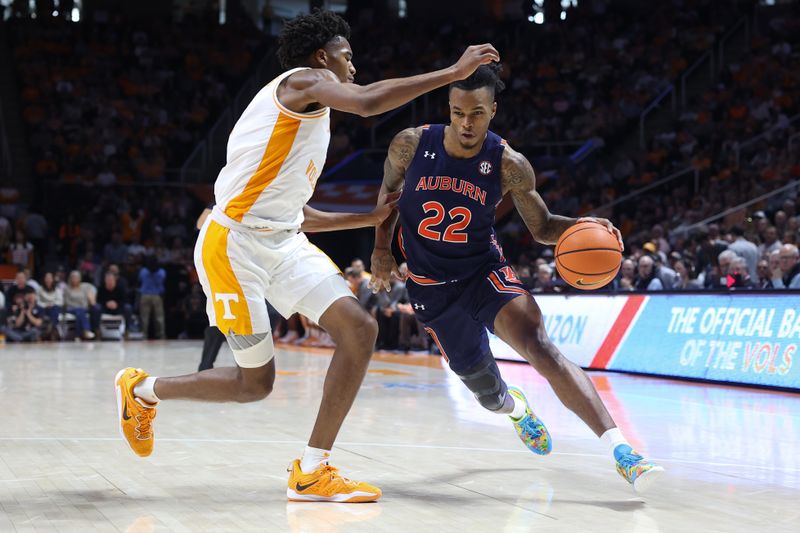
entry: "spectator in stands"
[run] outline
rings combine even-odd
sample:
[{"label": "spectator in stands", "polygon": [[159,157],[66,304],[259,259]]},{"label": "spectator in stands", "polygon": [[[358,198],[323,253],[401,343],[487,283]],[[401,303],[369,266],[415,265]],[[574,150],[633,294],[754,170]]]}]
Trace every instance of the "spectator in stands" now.
[{"label": "spectator in stands", "polygon": [[[527,291],[532,291],[535,285],[535,276],[532,274],[531,267],[524,263],[520,262],[512,267],[523,286]],[[524,256],[519,259],[527,263],[527,258]],[[537,264],[536,268],[538,268]]]},{"label": "spectator in stands", "polygon": [[401,301],[407,303],[409,300],[407,289],[404,281],[392,273],[390,277],[391,290],[387,292],[382,290],[375,294],[376,318],[379,328],[379,334],[377,340],[377,348],[387,350],[396,350],[399,346],[399,333],[401,317],[398,307]]},{"label": "spectator in stands", "polygon": [[[417,319],[413,306],[410,301],[407,288],[403,282],[403,289],[397,301],[396,309],[399,316],[398,341],[398,349],[404,352],[413,351],[427,351],[429,335],[425,332],[424,327]],[[408,271],[407,263],[404,262],[397,267],[402,279],[406,279]]]},{"label": "spectator in stands", "polygon": [[123,300],[124,302],[129,303],[129,288],[128,281],[121,275],[121,271],[119,265],[114,263],[108,265],[107,272],[110,272],[116,276],[117,280],[117,284],[120,288],[124,297]]},{"label": "spectator in stands", "polygon": [[747,264],[750,278],[757,278],[757,264],[760,256],[758,248],[755,244],[744,237],[744,229],[740,226],[736,225],[731,228],[731,233],[735,241],[729,244],[728,249],[734,252],[740,257],[744,258]]},{"label": "spectator in stands", "polygon": [[36,295],[33,291],[26,293],[17,293],[11,309],[9,320],[9,324],[5,332],[7,340],[14,342],[35,342],[39,340],[44,322],[43,315],[43,310],[36,303]]},{"label": "spectator in stands", "polygon": [[671,246],[664,236],[664,229],[659,223],[653,226],[651,233],[651,239],[656,245],[656,251],[659,255],[663,255],[664,258],[669,254],[671,250]]},{"label": "spectator in stands", "polygon": [[55,277],[52,272],[46,272],[43,278],[42,283],[37,291],[38,303],[43,309],[45,316],[47,316],[53,326],[56,326],[59,322],[59,318],[64,305],[63,294],[63,290],[56,283]]},{"label": "spectator in stands", "polygon": [[639,259],[638,266],[638,277],[635,285],[635,289],[645,291],[656,291],[665,290],[662,282],[657,276],[656,268],[657,268],[653,259],[650,255],[644,255]]},{"label": "spectator in stands", "polygon": [[[655,263],[654,267],[656,275],[662,283],[663,290],[672,290],[678,282],[678,274],[663,262],[667,259],[663,258],[661,253],[656,253],[651,256]],[[646,245],[644,249],[648,249]]]},{"label": "spectator in stands", "polygon": [[750,289],[755,287],[755,284],[749,274],[749,268],[746,259],[738,255],[731,263],[730,274],[731,279],[728,284],[728,289]]},{"label": "spectator in stands", "polygon": [[370,273],[365,270],[365,266],[363,260],[359,259],[360,258],[356,258],[351,261],[351,267],[354,271],[357,274],[363,279],[370,281],[371,277]]},{"label": "spectator in stands", "polygon": [[22,270],[25,273],[27,281],[26,284],[34,289],[34,291],[38,291],[40,285],[33,276],[30,269],[27,268]]},{"label": "spectator in stands", "polygon": [[634,290],[636,283],[636,274],[637,266],[635,261],[629,258],[622,261],[620,272],[620,276],[618,284],[619,290],[628,291]]},{"label": "spectator in stands", "polygon": [[17,295],[20,294],[24,295],[31,292],[35,292],[35,289],[28,284],[28,278],[24,271],[19,271],[16,275],[14,284],[7,290],[6,297],[6,304],[8,311],[14,303]]},{"label": "spectator in stands", "polygon": [[674,262],[673,266],[677,276],[677,280],[675,284],[672,288],[675,290],[692,290],[701,289],[702,286],[689,269],[691,268],[691,264],[682,259],[679,259]]},{"label": "spectator in stands", "polygon": [[121,286],[119,285],[117,276],[112,271],[107,271],[104,277],[104,281],[97,291],[97,304],[92,307],[92,325],[94,330],[99,331],[102,314],[113,315],[122,315],[126,326],[125,335],[127,336],[132,323],[132,306],[126,302],[125,294]]},{"label": "spectator in stands", "polygon": [[23,231],[19,229],[15,233],[15,239],[10,245],[8,255],[8,262],[22,269],[26,268],[33,269],[34,249],[33,244],[27,239]]},{"label": "spectator in stands", "polygon": [[139,271],[140,293],[140,315],[142,322],[142,330],[147,338],[150,326],[150,318],[152,317],[155,324],[155,334],[157,339],[165,339],[165,319],[163,297],[165,287],[166,273],[164,269],[159,267],[156,257],[151,255],[145,261],[145,265]]},{"label": "spectator in stands", "polygon": [[800,289],[800,252],[795,244],[784,244],[779,251],[780,268],[783,274],[782,278],[776,288]]},{"label": "spectator in stands", "polygon": [[758,274],[758,279],[755,283],[755,288],[760,289],[775,289],[772,279],[772,274],[769,267],[769,261],[766,259],[760,259],[757,266]]},{"label": "spectator in stands", "polygon": [[103,252],[103,259],[106,264],[123,264],[127,263],[128,257],[128,247],[123,242],[121,232],[116,231],[112,233],[111,241],[105,245]]},{"label": "spectator in stands", "polygon": [[787,214],[782,210],[777,210],[774,215],[774,224],[779,234],[783,234],[785,232],[787,221]]},{"label": "spectator in stands", "polygon": [[781,280],[783,273],[780,266],[780,249],[772,251],[767,258],[768,262],[768,266],[771,277],[773,284],[773,288],[779,288],[779,280]]},{"label": "spectator in stands", "polygon": [[765,229],[764,236],[764,240],[758,247],[758,251],[759,257],[767,256],[775,250],[779,250],[782,245],[782,242],[780,242],[776,226],[769,226]]},{"label": "spectator in stands", "polygon": [[784,233],[782,239],[783,243],[796,244],[794,245],[800,244],[798,241],[798,232],[788,229]]},{"label": "spectator in stands", "polygon": [[297,345],[309,347],[323,347],[333,342],[328,334],[318,325],[302,314],[298,314],[298,317],[304,331],[304,336],[293,343]]},{"label": "spectator in stands", "polygon": [[729,277],[732,271],[732,266],[735,259],[739,257],[736,253],[731,250],[725,250],[719,254],[716,267],[712,268],[705,280],[705,287],[714,290],[722,290],[727,289],[734,283]]},{"label": "spectator in stands", "polygon": [[368,283],[368,279],[363,278],[363,271],[361,272],[351,266],[345,270],[345,277],[347,280],[353,293],[356,297],[363,308],[370,312],[373,312],[375,307],[375,296],[369,288]]},{"label": "spectator in stands", "polygon": [[540,264],[537,268],[537,272],[535,284],[532,292],[537,293],[551,293],[560,292],[561,288],[556,285],[553,279],[553,268],[547,264]]},{"label": "spectator in stands", "polygon": [[120,221],[122,228],[122,238],[125,243],[140,242],[141,240],[142,229],[145,218],[144,210],[139,209],[135,217],[131,215],[131,210],[129,206],[124,206],[121,210],[120,217]]},{"label": "spectator in stands", "polygon": [[668,260],[665,253],[658,251],[656,243],[651,241],[644,244],[642,248],[645,253],[649,255],[654,262],[653,270],[656,276],[661,282],[662,290],[671,290],[677,282],[677,276],[676,272],[664,263]]},{"label": "spectator in stands", "polygon": [[86,340],[94,339],[95,335],[91,329],[89,310],[96,304],[96,288],[89,283],[82,281],[81,273],[77,270],[73,270],[69,275],[67,285],[64,290],[63,298],[66,312],[75,316],[76,338],[82,338]]}]

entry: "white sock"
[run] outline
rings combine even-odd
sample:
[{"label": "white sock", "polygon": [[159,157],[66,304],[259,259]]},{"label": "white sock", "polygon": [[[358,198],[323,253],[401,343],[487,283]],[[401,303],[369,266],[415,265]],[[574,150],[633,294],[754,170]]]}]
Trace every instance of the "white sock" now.
[{"label": "white sock", "polygon": [[331,451],[307,446],[303,454],[300,465],[301,471],[304,473],[308,473],[312,472],[328,461]]},{"label": "white sock", "polygon": [[146,378],[134,386],[133,392],[135,397],[139,398],[150,404],[156,404],[160,401],[154,391],[154,386],[157,378],[152,376]]},{"label": "white sock", "polygon": [[612,456],[616,459],[614,454],[616,447],[622,444],[626,445],[630,447],[630,445],[623,435],[619,428],[615,427],[608,430],[601,435],[601,440],[606,443]]},{"label": "white sock", "polygon": [[515,420],[519,420],[525,415],[526,411],[526,407],[524,402],[514,396],[509,394],[508,397],[514,398],[514,407],[511,413],[508,414],[508,416]]}]

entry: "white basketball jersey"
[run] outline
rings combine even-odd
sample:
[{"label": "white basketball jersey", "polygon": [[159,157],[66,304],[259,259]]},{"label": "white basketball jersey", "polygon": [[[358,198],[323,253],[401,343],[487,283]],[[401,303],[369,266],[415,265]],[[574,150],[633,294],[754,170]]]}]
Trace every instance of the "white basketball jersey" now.
[{"label": "white basketball jersey", "polygon": [[277,99],[277,89],[282,80],[303,68],[297,68],[286,72],[274,79],[255,96],[235,125],[228,140],[226,165],[219,173],[214,189],[216,204],[212,217],[223,225],[236,227],[240,224],[255,229],[298,229],[303,221],[302,209],[311,197],[318,177],[324,165],[330,138],[329,107],[307,114],[293,112],[282,105]]}]

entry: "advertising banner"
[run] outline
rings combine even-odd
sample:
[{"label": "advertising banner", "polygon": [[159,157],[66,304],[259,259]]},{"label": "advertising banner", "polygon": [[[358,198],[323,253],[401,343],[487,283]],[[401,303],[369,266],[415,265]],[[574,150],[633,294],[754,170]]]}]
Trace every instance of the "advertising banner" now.
[{"label": "advertising banner", "polygon": [[[627,301],[625,297],[590,295],[582,296],[536,295],[536,301],[542,311],[548,336],[570,360],[584,367],[591,366],[592,361],[605,340]],[[512,348],[495,336],[490,334],[490,345],[496,359],[523,360]]]},{"label": "advertising banner", "polygon": [[643,311],[632,325],[607,366],[611,369],[724,381],[795,388],[800,389],[800,365],[796,364],[800,339],[800,295],[731,295],[668,295],[650,296]]},{"label": "advertising banner", "polygon": [[[797,362],[800,343],[800,294],[757,294],[739,293],[717,294],[665,294],[651,293],[647,295],[583,295],[579,296],[537,295],[536,300],[542,310],[548,335],[568,358],[585,368],[607,369],[719,381],[800,389],[800,366]],[[498,338],[490,335],[491,348],[498,359],[523,360],[520,356]]]}]

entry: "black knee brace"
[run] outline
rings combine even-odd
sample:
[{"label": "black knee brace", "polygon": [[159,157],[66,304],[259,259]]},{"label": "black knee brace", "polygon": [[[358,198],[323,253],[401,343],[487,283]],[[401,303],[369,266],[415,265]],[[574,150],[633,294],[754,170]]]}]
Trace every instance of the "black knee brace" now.
[{"label": "black knee brace", "polygon": [[457,374],[463,383],[472,391],[479,403],[488,410],[492,411],[496,411],[502,408],[505,402],[507,391],[507,387],[500,374],[499,369],[493,356],[489,353],[481,362],[463,372]]}]

